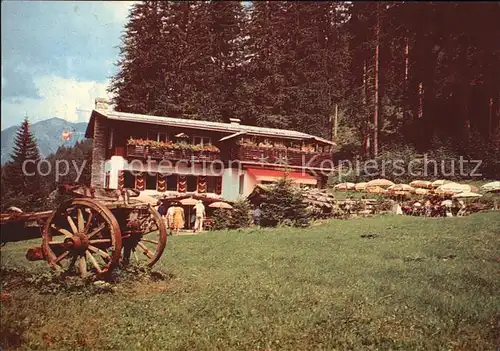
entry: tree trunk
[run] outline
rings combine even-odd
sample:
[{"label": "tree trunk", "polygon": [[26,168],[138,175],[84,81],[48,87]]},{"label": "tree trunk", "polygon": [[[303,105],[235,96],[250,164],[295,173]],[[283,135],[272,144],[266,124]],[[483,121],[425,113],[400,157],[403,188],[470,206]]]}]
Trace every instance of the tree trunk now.
[{"label": "tree trunk", "polygon": [[489,137],[493,136],[492,135],[492,124],[493,118],[492,120],[493,114],[493,99],[491,96],[489,99],[489,116],[488,133]]},{"label": "tree trunk", "polygon": [[373,151],[375,158],[378,154],[378,139],[379,109],[379,76],[379,44],[380,28],[379,3],[377,3],[377,14],[376,12],[377,20],[375,30],[375,39],[376,43],[375,54],[374,82],[374,124],[373,147]]}]

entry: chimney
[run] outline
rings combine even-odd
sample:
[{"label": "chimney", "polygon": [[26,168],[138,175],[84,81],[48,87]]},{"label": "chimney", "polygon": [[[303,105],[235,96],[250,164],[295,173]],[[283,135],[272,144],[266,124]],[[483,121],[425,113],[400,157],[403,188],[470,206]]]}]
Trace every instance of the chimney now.
[{"label": "chimney", "polygon": [[229,119],[230,123],[230,124],[239,125],[240,125],[241,120],[237,118],[231,118]]},{"label": "chimney", "polygon": [[108,99],[104,98],[96,98],[95,101],[95,110],[109,110],[109,103]]}]

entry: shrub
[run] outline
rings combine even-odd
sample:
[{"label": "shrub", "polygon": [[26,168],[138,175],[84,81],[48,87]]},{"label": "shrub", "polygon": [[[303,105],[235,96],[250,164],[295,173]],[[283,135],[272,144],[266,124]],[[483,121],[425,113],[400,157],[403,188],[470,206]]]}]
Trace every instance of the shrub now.
[{"label": "shrub", "polygon": [[233,204],[231,227],[236,228],[242,228],[249,227],[252,222],[252,208],[249,202],[245,199],[240,199]]},{"label": "shrub", "polygon": [[242,228],[249,227],[252,222],[252,211],[250,203],[246,199],[242,199],[235,202],[232,210],[224,209],[215,209],[213,217],[214,222],[213,227],[215,230],[230,229]]},{"label": "shrub", "polygon": [[230,229],[231,227],[232,218],[231,214],[231,210],[227,209],[216,209],[213,214],[213,229],[216,230]]},{"label": "shrub", "polygon": [[308,226],[310,221],[310,214],[306,207],[307,207],[303,200],[303,196],[300,190],[293,188],[289,179],[285,178],[273,185],[263,198],[261,205],[261,226],[274,227],[280,225],[289,224],[293,226],[300,227]]}]

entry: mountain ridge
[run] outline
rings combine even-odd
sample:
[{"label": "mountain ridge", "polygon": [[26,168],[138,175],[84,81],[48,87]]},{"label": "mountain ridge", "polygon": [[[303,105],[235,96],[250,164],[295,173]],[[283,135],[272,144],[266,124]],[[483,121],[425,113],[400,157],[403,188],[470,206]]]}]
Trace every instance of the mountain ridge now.
[{"label": "mountain ridge", "polygon": [[[58,117],[52,117],[47,119],[31,124],[31,130],[37,142],[40,154],[44,158],[57,151],[60,146],[74,146],[76,142],[85,139],[84,135],[88,122],[71,122]],[[1,163],[2,165],[9,161],[16,135],[20,125],[16,125],[6,128],[1,131]],[[69,141],[63,140],[62,135],[63,131],[74,131]]]}]

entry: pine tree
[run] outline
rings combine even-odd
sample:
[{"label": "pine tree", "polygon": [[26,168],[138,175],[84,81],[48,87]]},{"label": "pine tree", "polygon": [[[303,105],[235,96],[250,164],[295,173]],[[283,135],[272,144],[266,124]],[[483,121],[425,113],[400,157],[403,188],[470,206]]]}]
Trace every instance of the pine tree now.
[{"label": "pine tree", "polygon": [[17,133],[11,157],[11,161],[4,166],[2,183],[5,189],[2,200],[2,207],[6,207],[15,206],[19,207],[24,211],[35,211],[43,209],[46,201],[47,190],[44,179],[38,171],[40,159],[39,151],[35,140],[30,130],[30,124],[27,118],[25,118]]},{"label": "pine tree", "polygon": [[122,39],[122,45],[120,49],[120,58],[118,62],[119,71],[112,79],[110,91],[115,94],[114,102],[118,111],[147,114],[155,114],[159,101],[163,101],[166,92],[163,88],[164,84],[161,54],[162,44],[162,16],[160,10],[160,3],[152,1],[145,1],[133,5],[129,15],[129,21],[125,27],[125,33]]},{"label": "pine tree", "polygon": [[262,213],[261,216],[261,225],[273,227],[280,225],[291,225],[299,227],[308,226],[310,221],[310,215],[303,200],[303,196],[299,190],[294,189],[291,183],[291,180],[285,177],[272,186],[270,190],[263,199],[260,205]]},{"label": "pine tree", "polygon": [[241,35],[243,26],[244,14],[241,2],[214,1],[210,2],[203,1],[194,3],[191,10],[192,18],[188,25],[188,32],[187,51],[184,58],[187,63],[187,67],[185,71],[186,96],[187,104],[194,107],[195,118],[216,121],[228,121],[229,118],[234,117],[239,105],[239,100],[236,95],[236,91],[241,82],[241,75],[244,39]]}]

